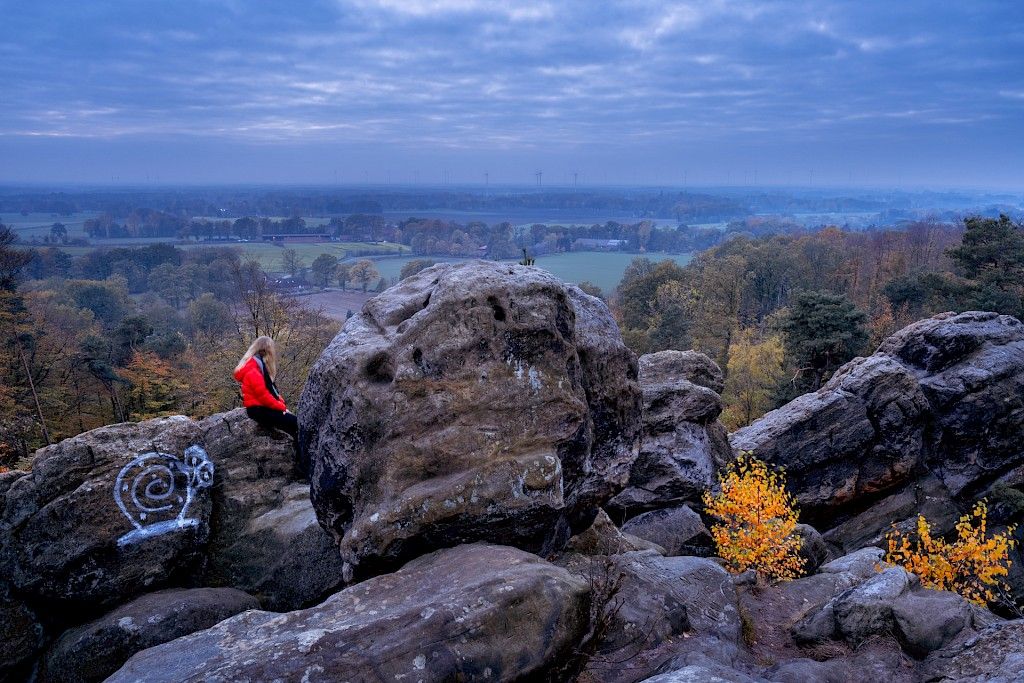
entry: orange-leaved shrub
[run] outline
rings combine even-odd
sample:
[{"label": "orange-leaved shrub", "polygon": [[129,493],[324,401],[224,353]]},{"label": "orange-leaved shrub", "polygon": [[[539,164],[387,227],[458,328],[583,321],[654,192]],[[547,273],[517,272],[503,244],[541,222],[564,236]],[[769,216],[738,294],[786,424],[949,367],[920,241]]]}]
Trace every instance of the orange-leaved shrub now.
[{"label": "orange-leaved shrub", "polygon": [[971,512],[962,516],[956,525],[957,539],[951,542],[932,536],[931,526],[922,514],[918,517],[916,538],[912,539],[895,528],[887,535],[888,550],[885,561],[904,567],[908,571],[917,575],[925,587],[957,593],[973,603],[984,605],[996,600],[998,591],[1008,589],[1001,579],[1007,575],[1011,562],[1008,552],[1014,547],[1013,526],[1004,533],[988,535],[986,502],[982,500],[977,503]]},{"label": "orange-leaved shrub", "polygon": [[771,581],[791,580],[800,575],[804,567],[804,560],[799,554],[802,539],[795,533],[798,513],[791,495],[786,492],[784,475],[769,469],[766,463],[743,454],[720,475],[720,493],[705,492],[703,499],[707,513],[719,521],[710,528],[719,555],[726,561],[726,568],[733,573],[740,573],[752,567]]}]

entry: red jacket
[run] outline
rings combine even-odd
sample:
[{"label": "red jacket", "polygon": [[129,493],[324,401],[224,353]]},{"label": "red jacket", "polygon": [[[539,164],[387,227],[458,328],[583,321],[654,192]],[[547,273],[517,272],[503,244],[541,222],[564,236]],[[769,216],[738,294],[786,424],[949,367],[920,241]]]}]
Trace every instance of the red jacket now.
[{"label": "red jacket", "polygon": [[241,383],[241,389],[243,400],[243,405],[248,408],[260,406],[284,412],[287,408],[283,400],[274,396],[268,387],[261,366],[255,358],[251,358],[242,368],[234,373],[234,378]]}]

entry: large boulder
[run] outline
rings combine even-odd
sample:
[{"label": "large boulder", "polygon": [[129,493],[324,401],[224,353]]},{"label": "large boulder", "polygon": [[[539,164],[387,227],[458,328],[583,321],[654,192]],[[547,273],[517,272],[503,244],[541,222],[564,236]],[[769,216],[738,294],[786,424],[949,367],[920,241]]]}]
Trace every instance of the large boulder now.
[{"label": "large boulder", "polygon": [[47,652],[38,678],[41,683],[81,683],[102,681],[120,668],[127,659],[137,652],[210,627],[223,620],[246,610],[259,608],[259,602],[252,596],[233,588],[201,588],[197,589],[171,589],[142,596],[87,624],[65,632]]},{"label": "large boulder", "polygon": [[590,556],[611,555],[640,550],[653,550],[661,554],[666,554],[666,550],[657,544],[644,539],[622,531],[615,525],[604,510],[600,510],[589,528],[571,538],[564,549],[566,553],[572,553]]},{"label": "large boulder", "polygon": [[944,650],[934,653],[926,660],[924,668],[924,680],[937,683],[1019,683],[1024,677],[1024,619],[990,625],[974,636]]},{"label": "large boulder", "polygon": [[186,450],[200,443],[202,434],[197,422],[179,416],[110,426],[88,432],[37,451],[29,474],[14,481],[7,490],[0,520],[0,573],[8,578],[17,591],[39,601],[92,612],[175,580],[185,580],[199,562],[209,533],[212,465],[208,462],[186,462]]},{"label": "large boulder", "polygon": [[687,555],[708,556],[713,554],[714,542],[701,517],[688,506],[681,506],[650,511],[629,519],[623,526],[624,532],[656,544],[664,548],[668,555]]},{"label": "large boulder", "polygon": [[722,372],[714,362],[704,354],[669,350],[645,355],[639,358],[639,378],[643,394],[643,437],[639,455],[631,468],[628,487],[611,501],[609,507],[627,516],[652,509],[699,501],[702,493],[713,485],[717,471],[731,456],[725,428],[717,421],[723,407],[720,395],[724,385]]},{"label": "large boulder", "polygon": [[499,681],[536,680],[564,661],[587,628],[588,584],[563,570],[518,549],[474,543],[444,550],[417,559],[395,573],[370,579],[333,595],[319,606],[284,614],[250,611],[222,622],[212,628],[138,653],[108,680],[112,683],[167,683],[290,680],[307,682],[401,680],[428,682],[462,680]]},{"label": "large boulder", "polygon": [[29,604],[76,609],[43,610],[63,626],[81,622],[133,597],[166,586],[231,586],[257,594],[272,608],[298,607],[319,599],[341,581],[341,563],[331,538],[313,523],[314,514],[298,478],[290,436],[257,426],[241,409],[196,421],[180,416],[113,425],[84,433],[37,451],[29,474],[3,478],[5,490],[0,489],[0,572]]},{"label": "large boulder", "polygon": [[[805,514],[824,527],[863,506],[864,501],[892,494],[919,501],[917,489],[906,487],[933,474],[937,481],[927,484],[932,490],[946,492],[955,501],[967,500],[1024,462],[1024,443],[1018,438],[1024,426],[1024,326],[1014,318],[993,313],[972,312],[955,315],[946,313],[911,325],[884,341],[874,355],[849,362],[820,390],[797,399],[731,435],[732,447],[786,468],[788,482]],[[874,538],[893,518],[864,516],[836,541],[847,549],[858,539]],[[894,501],[893,508],[911,507]]]},{"label": "large boulder", "polygon": [[429,550],[485,538],[536,552],[558,549],[572,533],[587,529],[600,506],[624,487],[639,441],[641,403],[635,357],[622,343],[617,327],[605,304],[541,270],[523,266],[477,261],[435,266],[405,280],[366,303],[360,313],[351,318],[314,365],[299,402],[300,435],[310,462],[313,501],[321,524],[335,535],[350,569],[363,577],[385,571]]}]

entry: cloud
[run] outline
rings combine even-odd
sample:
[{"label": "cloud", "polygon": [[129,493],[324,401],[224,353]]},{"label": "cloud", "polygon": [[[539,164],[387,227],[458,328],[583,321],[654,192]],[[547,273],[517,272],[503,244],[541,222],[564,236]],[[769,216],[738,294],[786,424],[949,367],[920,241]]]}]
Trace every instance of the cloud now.
[{"label": "cloud", "polygon": [[182,0],[171,5],[98,1],[86,3],[21,3],[6,13],[0,69],[6,107],[0,110],[0,136],[161,140],[174,136],[257,144],[373,145],[377,150],[416,148],[423,151],[541,149],[570,156],[589,150],[621,154],[644,145],[661,163],[672,164],[676,152],[710,144],[721,150],[785,144],[795,147],[832,140],[836,146],[905,137],[928,145],[926,124],[964,140],[988,140],[995,130],[1024,134],[1020,106],[1024,51],[1022,18],[999,3],[965,7],[915,0],[883,6],[810,0],[670,2],[650,0],[519,2],[479,0],[316,0],[299,4]]}]

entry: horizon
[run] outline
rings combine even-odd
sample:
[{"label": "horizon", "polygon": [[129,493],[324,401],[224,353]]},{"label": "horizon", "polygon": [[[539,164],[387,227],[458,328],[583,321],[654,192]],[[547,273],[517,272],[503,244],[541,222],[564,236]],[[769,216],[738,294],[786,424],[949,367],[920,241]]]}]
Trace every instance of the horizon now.
[{"label": "horizon", "polygon": [[512,7],[480,0],[327,0],[302,6],[277,8],[231,1],[143,5],[124,2],[16,4],[4,8],[9,30],[0,41],[0,82],[8,104],[0,115],[0,155],[7,159],[0,183],[21,185],[186,186],[532,187],[538,170],[544,187],[980,189],[1011,192],[1024,186],[1024,173],[1011,140],[1024,140],[1024,11],[1017,3],[997,1],[945,8],[920,1],[882,8],[840,3],[683,3],[627,2],[606,4],[527,2]]}]

